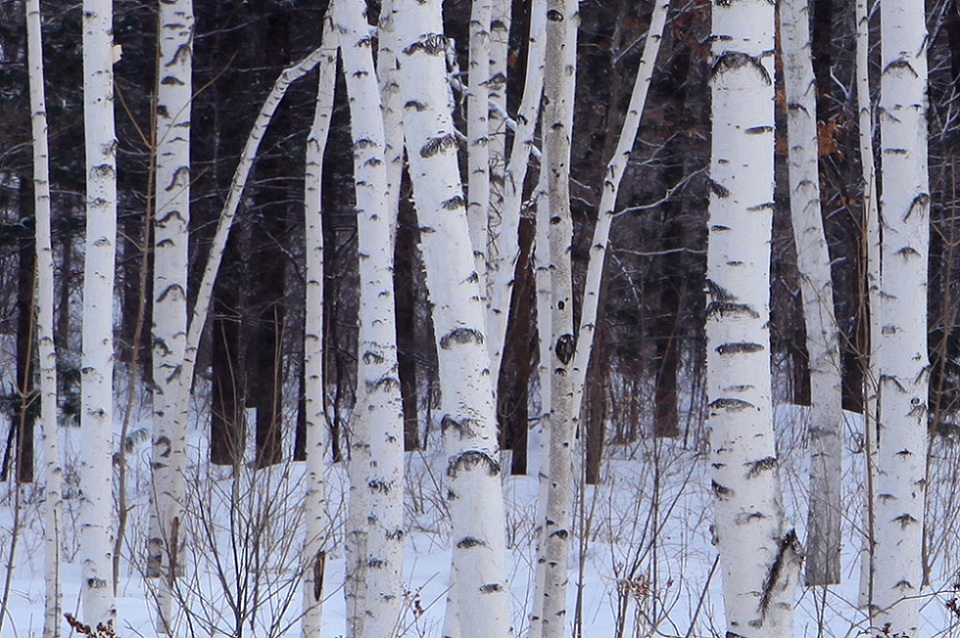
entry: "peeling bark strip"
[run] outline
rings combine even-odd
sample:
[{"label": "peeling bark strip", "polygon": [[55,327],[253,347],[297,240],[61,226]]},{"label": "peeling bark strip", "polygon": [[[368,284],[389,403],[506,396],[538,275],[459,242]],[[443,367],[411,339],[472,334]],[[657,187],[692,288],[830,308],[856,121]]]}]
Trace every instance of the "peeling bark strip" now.
[{"label": "peeling bark strip", "polygon": [[885,223],[882,240],[880,312],[884,326],[878,346],[879,375],[885,382],[879,399],[878,462],[877,492],[891,498],[877,498],[874,599],[878,611],[873,625],[890,627],[890,634],[919,635],[927,429],[925,408],[928,396],[927,320],[926,303],[929,230],[929,189],[927,169],[927,35],[922,1],[905,0],[894,3],[881,3],[881,74],[880,122],[883,159],[881,212]]},{"label": "peeling bark strip", "polygon": [[774,5],[767,0],[740,0],[714,4],[712,85],[713,123],[707,281],[707,367],[712,481],[728,637],[777,638],[793,634],[792,610],[799,563],[786,553],[796,544],[796,536],[786,530],[781,505],[772,417],[769,347],[769,244],[772,230],[773,160],[774,91],[773,87]]}]

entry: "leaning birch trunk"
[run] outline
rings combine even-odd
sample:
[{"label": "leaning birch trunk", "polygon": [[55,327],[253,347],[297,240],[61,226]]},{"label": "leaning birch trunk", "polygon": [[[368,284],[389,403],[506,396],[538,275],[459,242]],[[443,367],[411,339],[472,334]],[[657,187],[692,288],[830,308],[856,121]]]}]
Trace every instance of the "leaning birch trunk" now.
[{"label": "leaning birch trunk", "polygon": [[841,497],[842,404],[839,326],[835,319],[830,261],[820,206],[816,87],[812,64],[808,0],[782,0],[779,10],[785,91],[788,113],[789,180],[791,215],[795,240],[805,321],[811,392],[809,434],[812,447],[811,458],[805,578],[807,586],[840,584],[841,524],[842,520]]},{"label": "leaning birch trunk", "polygon": [[306,143],[304,192],[305,232],[305,261],[304,388],[306,421],[305,528],[303,580],[302,638],[319,638],[321,629],[324,569],[326,560],[327,540],[331,530],[327,511],[326,486],[326,462],[329,445],[329,438],[324,409],[323,364],[323,278],[322,171],[323,158],[329,134],[335,87],[337,50],[330,24],[325,19],[323,39],[324,54],[319,63],[319,79],[314,118]]},{"label": "leaning birch trunk", "polygon": [[772,417],[769,336],[769,273],[774,181],[774,5],[765,0],[745,0],[713,6],[712,148],[707,267],[707,378],[712,476],[727,635],[748,638],[780,638],[793,635],[793,609],[801,552],[794,530],[786,530],[781,501]]},{"label": "leaning birch trunk", "polygon": [[[488,4],[490,8],[490,21],[486,24],[489,32],[488,57],[488,73],[489,79],[485,87],[489,101],[489,120],[488,124],[489,136],[487,147],[490,194],[488,200],[487,220],[485,224],[488,229],[501,220],[504,191],[503,187],[506,159],[507,137],[507,82],[509,73],[510,37],[512,18],[512,0],[482,0],[484,4]],[[489,262],[490,242],[483,248]]]},{"label": "leaning birch trunk", "polygon": [[253,163],[264,135],[280,102],[291,84],[311,71],[327,54],[326,47],[320,47],[299,62],[287,68],[281,73],[263,104],[245,144],[219,219],[199,288],[186,339],[182,364],[177,374],[176,411],[177,417],[186,423],[188,416],[189,400],[200,341],[208,314],[214,285],[219,269],[228,237]]},{"label": "leaning birch trunk", "polygon": [[467,102],[467,133],[468,141],[467,164],[467,216],[477,273],[481,283],[481,291],[486,293],[487,267],[487,251],[491,177],[490,172],[491,156],[489,146],[491,139],[488,119],[491,78],[491,35],[490,31],[492,0],[473,0],[470,21],[469,64]]},{"label": "leaning birch trunk", "polygon": [[591,246],[586,278],[576,352],[572,369],[572,383],[574,395],[571,409],[574,418],[579,420],[583,397],[583,391],[591,355],[599,309],[600,290],[612,223],[616,216],[616,206],[619,189],[637,137],[653,72],[661,43],[670,0],[657,0],[652,13],[650,24],[628,108],[614,155],[607,166],[597,221]]},{"label": "leaning birch trunk", "polygon": [[[490,240],[488,244],[487,311],[488,346],[491,360],[491,377],[498,380],[505,341],[516,263],[519,253],[519,227],[523,188],[529,164],[529,157],[535,144],[535,134],[543,91],[546,20],[546,0],[533,0],[531,4],[529,43],[524,88],[508,164],[503,172],[501,186],[498,190],[491,213]],[[501,131],[491,139],[498,140],[502,137]]]},{"label": "leaning birch trunk", "polygon": [[156,126],[156,210],[154,226],[153,339],[153,409],[154,425],[152,453],[153,487],[148,546],[147,576],[159,578],[156,590],[158,610],[156,625],[158,633],[173,634],[173,582],[181,569],[182,544],[179,531],[183,516],[186,423],[177,417],[176,402],[178,370],[183,357],[187,326],[187,286],[190,206],[190,151],[192,78],[193,0],[175,0],[159,2],[160,39],[158,56]]},{"label": "leaning birch trunk", "polygon": [[484,340],[484,310],[472,255],[457,160],[455,131],[448,107],[444,53],[446,48],[439,0],[397,0],[396,5],[400,92],[405,109],[404,126],[411,176],[420,225],[429,292],[433,303],[440,373],[443,385],[442,423],[448,458],[448,495],[452,526],[452,596],[458,603],[459,626],[462,638],[504,638],[510,634],[510,611],[504,530],[504,511],[500,479],[493,383],[488,372],[489,361]]},{"label": "leaning birch trunk", "polygon": [[41,30],[40,0],[26,0],[26,21],[32,130],[36,232],[37,291],[36,312],[41,401],[41,416],[45,473],[44,501],[42,506],[44,527],[44,638],[58,638],[60,634],[62,593],[60,583],[60,541],[62,506],[62,471],[58,438],[56,352],[54,342],[54,266],[52,254],[48,140],[48,131],[45,104]]},{"label": "leaning birch trunk", "polygon": [[864,539],[860,557],[860,589],[858,602],[860,607],[869,610],[873,607],[875,540],[875,511],[873,506],[875,491],[877,427],[879,392],[879,376],[877,349],[881,339],[880,269],[881,255],[880,221],[876,193],[876,174],[873,139],[874,132],[869,79],[869,22],[867,0],[855,0],[856,37],[856,71],[859,143],[862,173],[864,232],[868,302],[870,320],[869,331],[869,348],[864,393],[865,400],[864,431],[866,489],[863,518]]},{"label": "leaning birch trunk", "polygon": [[566,627],[566,590],[568,579],[568,558],[572,526],[573,450],[575,446],[574,420],[571,409],[573,391],[570,366],[576,347],[574,332],[571,257],[573,234],[569,188],[570,158],[575,88],[578,3],[566,0],[547,0],[547,13],[544,96],[546,103],[543,131],[546,154],[547,187],[550,211],[549,237],[551,290],[551,409],[549,419],[549,446],[546,513],[541,534],[544,558],[543,591],[534,594],[544,600],[541,621],[543,638],[562,638]]},{"label": "leaning birch trunk", "polygon": [[919,621],[924,511],[928,384],[927,325],[926,303],[930,204],[927,167],[927,40],[923,2],[881,3],[881,88],[880,121],[883,159],[881,208],[883,219],[881,294],[882,332],[878,349],[881,388],[879,410],[876,516],[875,602],[878,608],[874,623],[878,627],[888,626],[891,634],[918,636]]},{"label": "leaning birch trunk", "polygon": [[[388,214],[384,122],[381,110],[380,91],[373,62],[365,4],[360,0],[335,0],[334,20],[339,32],[341,56],[349,99],[354,158],[360,289],[358,349],[358,382],[364,403],[355,418],[351,447],[351,510],[360,509],[360,516],[348,516],[364,527],[365,550],[359,557],[359,568],[366,574],[358,583],[366,591],[358,591],[359,637],[382,638],[396,635],[403,599],[402,579],[403,527],[403,417],[397,363],[396,330],[392,269],[393,245]],[[347,529],[348,538],[355,530]]]},{"label": "leaning birch trunk", "polygon": [[101,623],[106,627],[114,627],[116,618],[115,598],[112,583],[112,561],[114,538],[112,479],[113,457],[113,334],[116,224],[116,139],[114,134],[112,8],[110,0],[83,0],[84,121],[86,174],[86,227],[82,323],[82,394],[80,479],[81,483],[80,518],[80,559],[82,566],[81,594],[83,622],[95,628]]}]

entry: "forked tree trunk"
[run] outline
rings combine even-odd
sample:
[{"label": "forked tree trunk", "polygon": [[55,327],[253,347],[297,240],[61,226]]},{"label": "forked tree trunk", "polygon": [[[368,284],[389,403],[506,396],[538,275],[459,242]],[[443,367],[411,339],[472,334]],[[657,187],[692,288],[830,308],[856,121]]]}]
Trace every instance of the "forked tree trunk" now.
[{"label": "forked tree trunk", "polygon": [[392,270],[394,253],[391,221],[388,215],[384,122],[381,110],[380,90],[374,68],[365,5],[361,0],[336,0],[333,19],[339,32],[341,56],[349,99],[354,158],[360,286],[358,380],[360,400],[351,437],[350,490],[350,514],[347,518],[363,529],[347,529],[348,538],[362,538],[361,547],[355,549],[358,581],[355,637],[383,638],[395,635],[400,621],[403,598],[402,582],[403,524],[403,414],[397,364],[396,329]]},{"label": "forked tree trunk", "polygon": [[160,37],[157,84],[155,212],[154,233],[154,298],[152,320],[154,403],[153,409],[154,425],[152,454],[153,486],[148,547],[147,576],[158,577],[157,597],[158,611],[156,626],[159,633],[173,634],[172,581],[178,576],[181,542],[178,533],[183,517],[185,454],[185,423],[177,418],[176,401],[177,377],[183,356],[187,325],[186,293],[187,289],[190,205],[190,151],[192,80],[193,8],[192,0],[159,2]]},{"label": "forked tree trunk", "polygon": [[94,628],[101,623],[108,627],[115,624],[117,614],[112,583],[112,560],[114,541],[112,478],[114,442],[113,435],[113,334],[116,222],[116,140],[114,131],[112,8],[110,0],[83,0],[84,119],[86,174],[86,227],[82,322],[82,397],[80,478],[81,482],[80,541],[82,621]]},{"label": "forked tree trunk", "polygon": [[842,387],[839,327],[835,319],[830,261],[820,206],[816,84],[812,66],[808,0],[782,0],[779,10],[788,118],[789,173],[791,216],[795,238],[806,332],[806,346],[809,357],[811,396],[809,432],[812,447],[811,454],[806,575],[806,585],[840,584],[841,514]]},{"label": "forked tree trunk", "polygon": [[881,3],[881,84],[880,121],[883,159],[881,212],[883,217],[881,288],[882,329],[878,348],[880,384],[876,502],[876,547],[874,592],[877,609],[875,627],[889,625],[890,633],[918,636],[920,600],[923,574],[921,552],[923,538],[928,396],[927,309],[927,280],[930,200],[927,169],[927,37],[923,2]]},{"label": "forked tree trunk", "polygon": [[769,321],[769,273],[774,181],[774,5],[764,0],[743,0],[713,6],[713,125],[707,268],[707,377],[712,475],[727,635],[748,638],[779,638],[793,634],[793,610],[801,553],[795,533],[786,528],[781,504],[777,456],[772,420]]},{"label": "forked tree trunk", "polygon": [[398,46],[400,93],[404,109],[404,128],[415,200],[420,221],[427,282],[433,303],[440,373],[443,381],[443,427],[448,458],[448,497],[452,526],[452,581],[462,638],[504,638],[509,635],[510,611],[504,531],[504,512],[501,488],[493,383],[488,372],[489,360],[484,339],[484,312],[469,237],[456,154],[456,138],[451,115],[447,107],[448,93],[444,55],[446,47],[439,0],[400,0],[396,3],[395,24]]},{"label": "forked tree trunk", "polygon": [[51,239],[51,222],[48,139],[44,89],[40,0],[26,0],[26,22],[32,130],[36,237],[35,245],[37,268],[36,301],[37,340],[39,353],[40,391],[40,414],[42,429],[42,450],[45,473],[44,499],[42,507],[44,526],[44,638],[60,638],[62,591],[60,581],[60,550],[62,507],[62,471],[58,437],[56,351],[54,340],[54,267]]},{"label": "forked tree trunk", "polygon": [[319,63],[319,78],[313,123],[307,137],[304,188],[305,232],[305,270],[306,274],[304,348],[304,410],[306,423],[305,530],[303,576],[302,638],[316,638],[320,635],[326,554],[331,527],[327,505],[325,477],[330,443],[324,408],[323,335],[324,244],[322,210],[322,178],[323,158],[329,134],[334,97],[337,56],[337,45],[329,19],[325,19],[322,47],[324,51]]}]

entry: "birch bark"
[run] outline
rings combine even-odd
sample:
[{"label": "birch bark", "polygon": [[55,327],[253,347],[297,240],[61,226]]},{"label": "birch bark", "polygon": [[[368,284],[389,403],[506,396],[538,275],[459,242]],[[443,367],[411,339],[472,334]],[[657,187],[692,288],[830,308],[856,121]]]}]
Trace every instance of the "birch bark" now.
[{"label": "birch bark", "polygon": [[192,0],[160,0],[159,7],[160,34],[157,82],[155,213],[154,232],[153,376],[154,386],[154,428],[152,452],[153,488],[148,547],[147,576],[160,577],[157,589],[158,616],[156,624],[159,633],[171,634],[173,629],[172,583],[177,576],[181,542],[178,534],[183,517],[183,473],[185,461],[185,421],[177,418],[176,400],[177,376],[183,355],[187,326],[186,291],[187,287],[190,203],[190,137],[191,125],[193,10]]},{"label": "birch bark", "polygon": [[572,383],[574,395],[571,407],[573,418],[579,420],[583,397],[583,391],[590,360],[599,310],[600,289],[611,228],[616,215],[616,206],[620,185],[637,137],[654,68],[659,51],[670,0],[658,0],[654,6],[649,29],[626,115],[615,152],[607,166],[600,203],[598,219],[594,232],[583,295],[583,308],[580,320],[576,353],[572,367]]},{"label": "birch bark", "polygon": [[44,87],[40,0],[26,0],[26,18],[33,152],[37,272],[36,313],[40,379],[42,436],[45,471],[44,501],[42,506],[44,529],[44,638],[56,638],[60,637],[62,592],[60,584],[60,539],[62,508],[62,473],[58,434],[56,353],[54,341],[54,266],[51,242],[51,223],[48,136]]},{"label": "birch bark", "polygon": [[342,62],[349,98],[354,156],[354,175],[358,224],[358,243],[360,288],[358,378],[364,400],[356,418],[351,447],[351,509],[360,509],[360,517],[350,516],[364,526],[365,548],[359,557],[361,573],[359,599],[362,616],[357,635],[378,638],[395,636],[400,618],[403,589],[401,577],[403,541],[403,417],[397,361],[395,312],[392,269],[393,243],[388,212],[384,123],[381,107],[380,92],[371,51],[372,41],[362,0],[336,0],[334,17],[339,33]]},{"label": "birch bark", "polygon": [[856,37],[856,70],[858,117],[858,129],[862,176],[864,223],[864,234],[869,313],[870,317],[868,358],[864,392],[865,400],[864,428],[866,493],[863,518],[864,536],[861,560],[859,606],[870,610],[873,605],[875,542],[876,525],[874,504],[875,492],[877,428],[880,386],[877,350],[881,340],[881,327],[882,323],[880,294],[881,254],[880,220],[876,194],[877,185],[873,138],[874,130],[869,78],[869,22],[867,0],[855,0]]},{"label": "birch bark", "polygon": [[794,594],[799,572],[799,544],[793,531],[786,529],[780,496],[777,459],[772,422],[769,328],[769,271],[773,200],[774,100],[774,5],[764,0],[740,0],[713,5],[713,64],[712,71],[713,125],[707,268],[707,377],[712,475],[724,602],[728,636],[762,638],[792,635]]},{"label": "birch bark", "polygon": [[812,448],[810,474],[807,551],[805,576],[807,585],[827,585],[840,583],[841,519],[841,498],[842,402],[839,328],[834,315],[831,264],[820,207],[816,85],[812,63],[809,12],[810,3],[806,0],[782,0],[779,9],[785,90],[788,112],[789,179],[791,214],[797,254],[806,330],[806,343],[810,364],[811,403],[809,433]]},{"label": "birch bark", "polygon": [[473,0],[470,21],[469,64],[467,102],[467,133],[468,141],[467,164],[468,180],[467,203],[467,217],[476,265],[482,291],[486,291],[488,229],[491,199],[490,186],[490,133],[488,119],[491,77],[491,36],[490,31],[492,7],[492,0]]},{"label": "birch bark", "polygon": [[883,221],[881,287],[882,328],[878,352],[880,376],[876,514],[876,569],[874,590],[877,613],[875,623],[879,628],[889,624],[890,632],[918,636],[922,568],[921,551],[923,534],[927,427],[928,368],[926,300],[930,202],[927,167],[927,39],[923,4],[916,2],[881,3],[881,88],[880,121],[883,160],[881,209]]},{"label": "birch bark", "polygon": [[447,93],[444,53],[446,48],[439,0],[397,0],[396,5],[400,92],[404,107],[404,128],[414,194],[420,223],[428,287],[433,304],[440,373],[443,384],[442,422],[448,458],[448,491],[454,548],[452,560],[453,598],[462,603],[457,605],[461,635],[465,638],[499,638],[509,636],[510,614],[504,531],[504,512],[501,488],[493,387],[484,338],[484,309],[470,244],[457,160],[455,132],[446,99]]},{"label": "birch bark", "polygon": [[331,25],[326,17],[322,45],[324,53],[319,62],[319,79],[313,123],[307,138],[304,189],[305,235],[305,270],[306,274],[304,348],[304,384],[306,424],[305,522],[302,638],[316,638],[320,637],[325,562],[330,523],[326,507],[326,463],[329,447],[329,438],[324,408],[323,363],[323,259],[322,178],[323,158],[329,134],[335,90],[337,46]]},{"label": "birch bark", "polygon": [[546,514],[542,531],[544,562],[542,629],[542,638],[559,638],[564,635],[566,623],[566,587],[568,580],[568,558],[572,524],[573,450],[575,446],[574,418],[571,411],[573,391],[570,367],[576,347],[574,332],[571,257],[573,234],[569,187],[570,157],[575,89],[577,28],[579,20],[578,3],[565,0],[547,0],[547,12],[544,95],[546,102],[544,125],[544,143],[547,159],[547,188],[550,211],[549,236],[551,288],[551,399]]},{"label": "birch bark", "polygon": [[101,623],[108,627],[115,625],[116,611],[112,584],[113,524],[112,473],[113,433],[113,334],[116,222],[116,140],[114,132],[112,6],[110,0],[83,0],[84,121],[86,176],[86,230],[83,292],[81,453],[80,468],[81,491],[80,504],[80,558],[82,566],[81,602],[84,622],[95,628]]}]

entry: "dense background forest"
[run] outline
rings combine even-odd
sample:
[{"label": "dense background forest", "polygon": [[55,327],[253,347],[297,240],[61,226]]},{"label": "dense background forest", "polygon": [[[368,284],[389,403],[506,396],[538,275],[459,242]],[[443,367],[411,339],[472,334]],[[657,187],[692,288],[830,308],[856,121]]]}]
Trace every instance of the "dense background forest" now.
[{"label": "dense background forest", "polygon": [[[718,75],[709,1],[682,0],[669,4],[637,139],[623,173],[598,290],[600,304],[578,422],[579,542],[581,588],[589,532],[587,487],[624,479],[611,460],[642,459],[656,470],[640,480],[642,494],[669,474],[681,492],[698,479],[677,469],[707,449],[708,202],[719,192],[711,177],[711,81]],[[213,482],[280,468],[305,460],[311,448],[304,354],[308,285],[305,181],[320,78],[311,72],[291,85],[263,137],[226,245],[197,359],[192,416],[200,451],[189,470]],[[156,368],[154,246],[157,231],[158,89],[164,74],[157,35],[161,28],[156,4],[118,0],[113,5],[117,207],[113,470],[117,525],[114,560],[155,578],[141,562],[151,499],[147,463]],[[187,316],[193,314],[217,227],[256,117],[280,74],[321,47],[330,3],[323,0],[218,0],[197,3],[194,12],[189,161],[189,257],[185,292]],[[41,478],[36,310],[36,220],[25,2],[0,0],[0,376],[5,427],[0,427],[0,475],[11,514],[0,538],[24,534],[19,493]],[[844,410],[857,415],[869,411],[870,315],[865,196],[878,186],[864,182],[857,90],[855,5],[837,0],[809,1],[810,53],[815,80],[819,198],[832,278]],[[929,475],[951,489],[960,429],[956,416],[960,401],[960,226],[956,215],[960,131],[960,1],[926,2],[929,152],[929,277],[927,287]],[[372,391],[363,376],[364,348],[363,202],[358,192],[352,87],[346,59],[338,63],[322,171],[322,408],[331,464],[359,455],[353,428]],[[87,176],[84,115],[83,11],[78,3],[44,0],[41,16],[49,142],[59,429],[80,425],[83,367],[81,327]],[[584,0],[580,5],[569,165],[573,326],[579,326],[601,202],[655,15],[654,2]],[[505,473],[535,477],[548,464],[541,450],[544,390],[549,319],[538,312],[537,211],[548,134],[537,128],[527,176],[519,185],[522,205],[499,378],[495,380],[497,436]],[[448,425],[437,333],[421,234],[434,232],[415,203],[413,168],[399,178],[396,223],[390,232],[396,360],[404,449],[429,467]],[[812,395],[807,335],[788,177],[787,99],[779,49],[774,62],[775,129],[769,329],[774,404],[810,406]],[[490,21],[490,39],[505,51],[503,74],[489,85],[503,98],[490,112],[490,138],[512,147],[527,89],[533,2],[513,0],[503,19]],[[658,598],[657,556],[628,552],[614,569],[613,636],[666,630],[671,609]],[[446,67],[461,181],[471,182],[469,116],[473,3],[466,0],[443,1]],[[957,536],[950,504],[954,491],[929,493],[922,579],[937,592],[952,583]],[[871,104],[877,107],[882,72],[879,8],[869,12]],[[828,622],[823,601],[818,635],[873,629],[872,618]],[[848,413],[842,445],[860,456],[869,442],[862,423]],[[702,605],[686,603],[671,635],[710,635],[696,624]],[[507,154],[489,161],[490,192],[504,200]],[[780,445],[804,445],[803,418],[790,417]],[[447,508],[423,496],[406,520]],[[232,604],[236,636],[256,611]],[[369,25],[384,24],[380,1],[366,2]],[[0,630],[27,622],[0,613]],[[15,542],[4,556],[10,574],[17,559]],[[64,498],[81,486],[65,472]],[[179,629],[186,635],[217,632],[210,626]],[[348,619],[350,636],[368,634]],[[586,634],[578,597],[577,631]],[[202,503],[203,488],[187,488]]]}]

